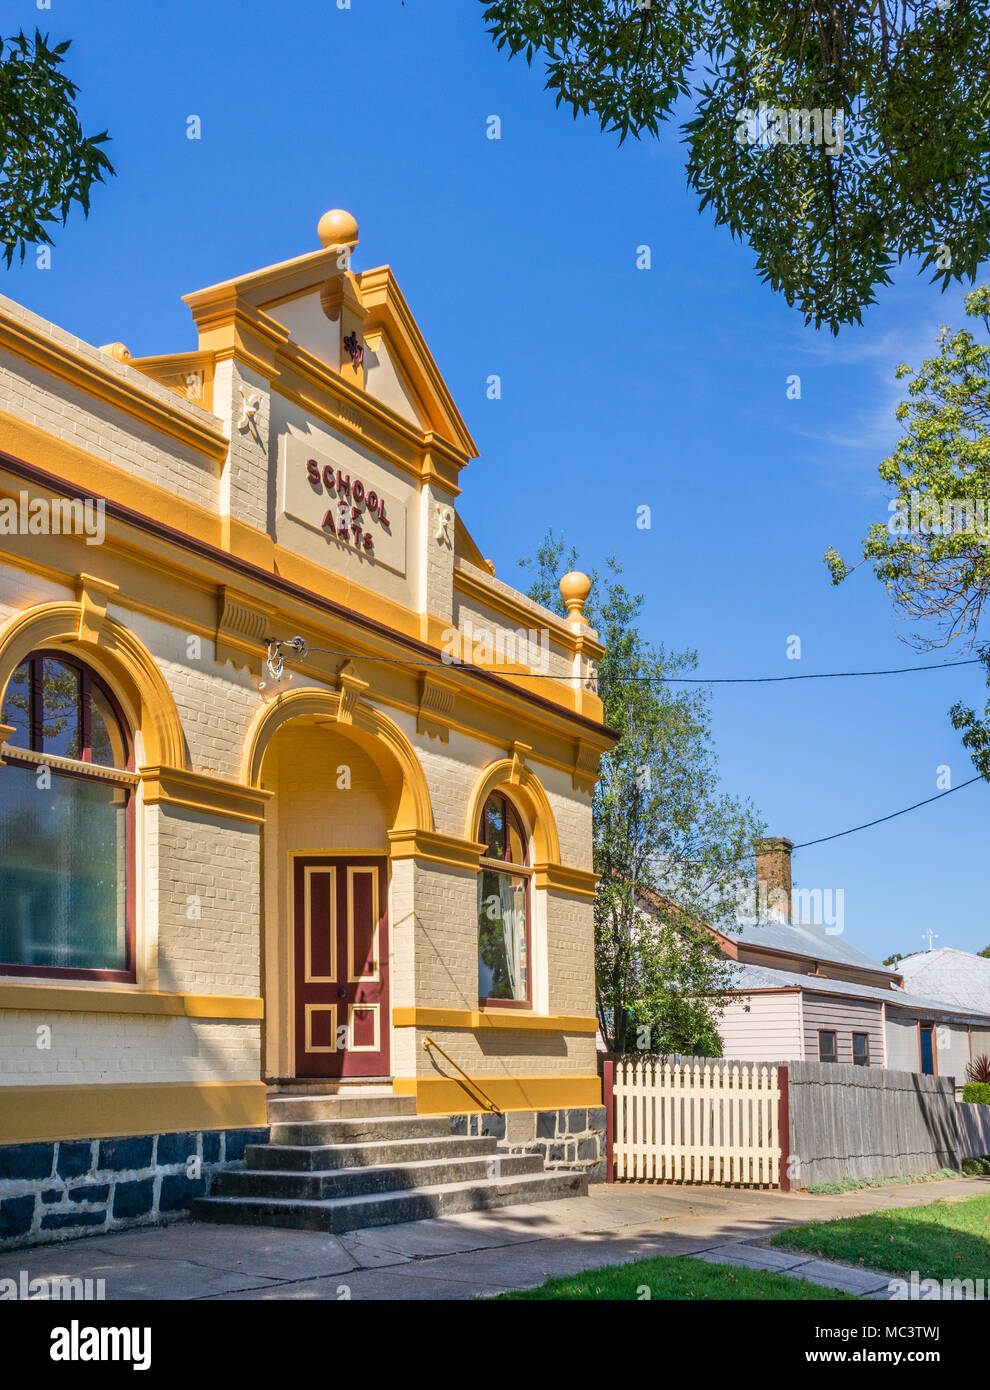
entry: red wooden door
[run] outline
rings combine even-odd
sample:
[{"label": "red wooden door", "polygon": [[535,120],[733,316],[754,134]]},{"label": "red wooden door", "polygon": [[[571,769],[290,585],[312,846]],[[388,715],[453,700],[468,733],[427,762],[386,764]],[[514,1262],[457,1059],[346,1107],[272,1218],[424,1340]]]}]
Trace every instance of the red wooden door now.
[{"label": "red wooden door", "polygon": [[305,1077],[387,1076],[389,1072],[388,953],[387,884],[386,859],[378,857],[305,856],[294,860],[295,998],[296,1076]]}]

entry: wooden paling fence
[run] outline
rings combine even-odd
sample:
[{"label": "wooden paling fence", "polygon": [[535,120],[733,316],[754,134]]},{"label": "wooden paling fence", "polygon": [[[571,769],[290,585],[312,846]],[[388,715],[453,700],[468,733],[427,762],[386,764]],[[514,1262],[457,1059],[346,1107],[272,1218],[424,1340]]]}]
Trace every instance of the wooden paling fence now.
[{"label": "wooden paling fence", "polygon": [[614,1162],[609,1179],[768,1186],[779,1186],[786,1163],[787,1133],[787,1094],[786,1069],[764,1064],[728,1063],[702,1060],[684,1061],[624,1059],[606,1063],[606,1092],[611,1081],[611,1100],[606,1096]]}]

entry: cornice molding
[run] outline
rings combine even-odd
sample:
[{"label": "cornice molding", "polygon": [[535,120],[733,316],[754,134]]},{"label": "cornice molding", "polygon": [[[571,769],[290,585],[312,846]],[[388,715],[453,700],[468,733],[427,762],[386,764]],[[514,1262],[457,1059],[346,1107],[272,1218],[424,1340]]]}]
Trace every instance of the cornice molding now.
[{"label": "cornice molding", "polygon": [[227,457],[229,442],[218,422],[213,426],[182,407],[177,397],[174,406],[129,378],[130,371],[138,375],[132,364],[126,364],[126,374],[122,375],[120,365],[111,366],[113,359],[108,356],[106,368],[13,316],[0,305],[0,347],[82,392],[126,414],[217,463],[221,463]]}]

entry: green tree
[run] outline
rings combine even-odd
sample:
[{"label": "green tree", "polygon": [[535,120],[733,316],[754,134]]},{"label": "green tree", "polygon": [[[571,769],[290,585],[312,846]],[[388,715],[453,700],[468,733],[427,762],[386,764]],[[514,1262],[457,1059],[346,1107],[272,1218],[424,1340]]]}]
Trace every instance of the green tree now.
[{"label": "green tree", "polygon": [[[753,841],[763,831],[750,807],[723,793],[719,787],[707,696],[699,688],[677,689],[667,681],[696,669],[695,652],[670,653],[645,641],[638,626],[643,596],[630,594],[621,581],[621,567],[612,557],[601,576],[591,570],[592,590],[584,612],[606,649],[598,669],[598,692],[603,702],[605,723],[620,735],[614,749],[604,757],[593,803],[594,868],[601,877],[595,903],[595,935],[597,1016],[609,1050],[623,1052],[645,1047],[654,1052],[720,1055],[719,1026],[733,969],[705,925],[734,930],[741,885],[754,882]],[[558,583],[561,573],[577,566],[577,554],[550,532],[533,557],[520,562],[534,574],[529,597],[563,615]]]},{"label": "green tree", "polygon": [[890,967],[895,965],[905,957],[903,953],[894,953],[882,961],[882,965]]},{"label": "green tree", "polygon": [[107,132],[85,137],[74,104],[79,91],[61,69],[69,41],[53,46],[37,30],[33,41],[21,31],[14,38],[0,39],[0,244],[8,267],[17,253],[23,261],[28,243],[53,243],[46,223],[65,222],[74,203],[88,215],[91,187],[115,172],[101,145],[109,139]]},{"label": "green tree", "polygon": [[981,957],[990,959],[990,944],[987,947],[977,953],[977,955]]},{"label": "green tree", "polygon": [[714,218],[752,246],[760,275],[818,326],[857,322],[899,259],[917,256],[943,282],[973,276],[990,252],[987,170],[990,153],[990,25],[985,0],[625,0],[481,0],[489,32],[500,50],[545,61],[547,87],[573,115],[594,113],[603,128],[620,136],[656,135],[678,106],[690,112],[680,129],[687,148],[687,181]]},{"label": "green tree", "polygon": [[[864,539],[862,559],[850,566],[832,546],[824,557],[836,585],[862,564],[872,561],[875,574],[888,591],[896,612],[904,619],[924,625],[907,639],[921,651],[957,643],[966,651],[976,650],[987,668],[990,686],[990,649],[980,641],[984,612],[990,593],[990,342],[976,338],[969,330],[942,328],[936,340],[939,350],[916,371],[902,363],[897,369],[897,379],[908,378],[908,395],[895,412],[905,431],[893,454],[879,465],[879,475],[893,491],[887,523],[875,522]],[[979,773],[990,781],[990,702],[982,715],[958,702],[949,713]],[[967,294],[964,309],[990,333],[990,287],[984,286]]]}]

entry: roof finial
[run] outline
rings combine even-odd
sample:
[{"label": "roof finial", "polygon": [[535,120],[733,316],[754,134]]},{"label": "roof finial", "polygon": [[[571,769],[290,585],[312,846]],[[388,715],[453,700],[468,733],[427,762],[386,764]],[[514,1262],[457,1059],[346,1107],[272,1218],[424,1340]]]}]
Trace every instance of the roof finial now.
[{"label": "roof finial", "polygon": [[321,216],[317,229],[319,239],[323,248],[346,247],[352,252],[358,243],[359,232],[356,220],[350,213],[341,209],[330,209]]},{"label": "roof finial", "polygon": [[568,611],[568,618],[573,623],[585,623],[583,608],[591,589],[591,579],[581,572],[573,571],[565,575],[559,582],[559,589]]}]

